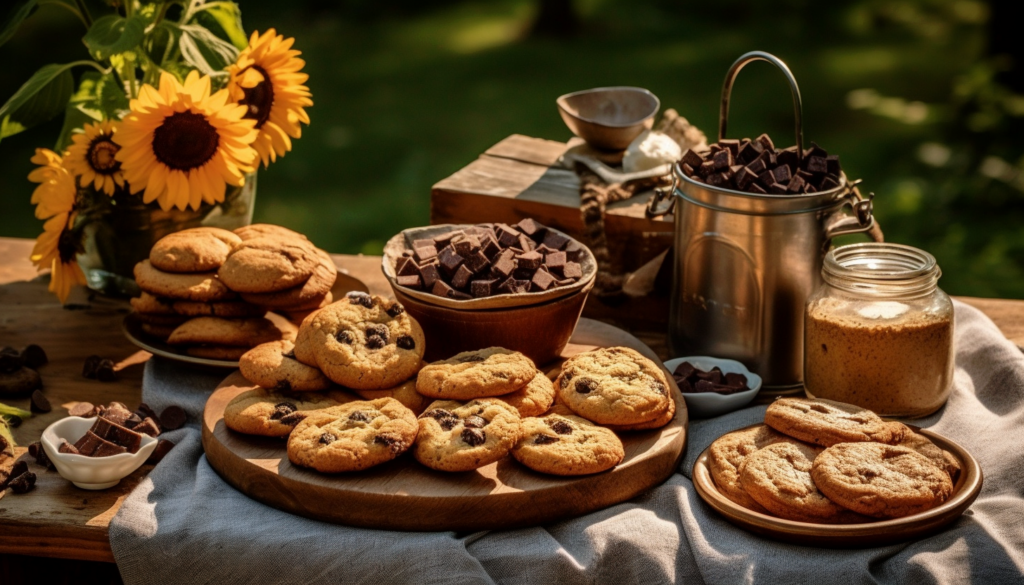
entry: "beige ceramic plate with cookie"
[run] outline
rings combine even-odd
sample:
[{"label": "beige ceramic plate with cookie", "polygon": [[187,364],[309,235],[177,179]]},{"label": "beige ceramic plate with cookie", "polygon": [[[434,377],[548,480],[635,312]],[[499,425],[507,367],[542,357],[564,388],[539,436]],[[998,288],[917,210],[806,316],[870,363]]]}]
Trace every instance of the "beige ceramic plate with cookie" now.
[{"label": "beige ceramic plate with cookie", "polygon": [[[668,376],[677,408],[676,418],[659,430],[621,433],[626,458],[611,470],[587,476],[559,477],[533,472],[508,457],[474,471],[451,473],[431,470],[417,463],[410,453],[366,471],[328,475],[293,466],[287,457],[285,441],[237,434],[224,427],[223,412],[230,399],[253,387],[236,373],[226,378],[208,400],[203,415],[203,445],[209,463],[228,483],[255,500],[285,511],[323,521],[372,528],[417,531],[470,531],[538,525],[588,513],[625,501],[661,483],[676,472],[685,445],[688,418],[684,400],[673,380]],[[660,364],[655,354],[637,338],[618,328],[583,318],[562,354],[564,358],[599,347],[630,346]],[[559,364],[555,362],[541,366],[546,373]]]},{"label": "beige ceramic plate with cookie", "polygon": [[733,502],[720,493],[711,475],[708,462],[710,446],[697,458],[692,471],[693,482],[701,498],[734,525],[762,536],[803,545],[833,548],[862,548],[875,547],[927,537],[940,531],[960,517],[979,495],[983,481],[982,471],[976,460],[960,445],[934,432],[911,425],[906,425],[929,438],[934,444],[954,455],[961,465],[961,472],[954,486],[953,496],[943,504],[928,511],[900,518],[859,524],[839,525],[808,523],[787,520],[749,510]]},{"label": "beige ceramic plate with cookie", "polygon": [[[145,333],[141,327],[141,323],[134,313],[129,313],[122,323],[122,330],[127,339],[136,346],[155,355],[176,361],[206,368],[229,369],[235,369],[239,367],[238,361],[208,359],[187,355],[181,348],[167,344],[161,340]],[[352,291],[370,292],[362,281],[346,273],[339,269],[335,284],[332,288],[332,294],[335,300],[345,298],[345,294]],[[285,318],[273,313],[267,317],[273,320]]]}]

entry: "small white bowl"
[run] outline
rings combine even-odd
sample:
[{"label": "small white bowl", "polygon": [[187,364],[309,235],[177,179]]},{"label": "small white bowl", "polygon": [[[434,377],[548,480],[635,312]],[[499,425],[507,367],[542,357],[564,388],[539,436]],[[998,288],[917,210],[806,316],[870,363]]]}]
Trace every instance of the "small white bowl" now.
[{"label": "small white bowl", "polygon": [[61,476],[80,488],[88,490],[103,490],[117,485],[121,479],[131,474],[147,460],[155,448],[158,441],[153,437],[143,434],[140,450],[135,453],[125,453],[104,457],[89,457],[84,455],[61,453],[58,450],[63,438],[74,445],[91,428],[96,418],[67,417],[57,421],[46,428],[41,437],[41,442],[47,456],[57,469]]},{"label": "small white bowl", "polygon": [[700,418],[708,418],[718,416],[742,408],[752,401],[761,387],[762,383],[761,377],[751,372],[739,361],[703,356],[692,356],[672,359],[663,363],[671,374],[681,364],[686,362],[703,371],[709,371],[716,366],[720,368],[723,373],[736,373],[743,374],[747,379],[749,390],[731,394],[722,394],[713,392],[699,393],[682,393],[690,416]]}]

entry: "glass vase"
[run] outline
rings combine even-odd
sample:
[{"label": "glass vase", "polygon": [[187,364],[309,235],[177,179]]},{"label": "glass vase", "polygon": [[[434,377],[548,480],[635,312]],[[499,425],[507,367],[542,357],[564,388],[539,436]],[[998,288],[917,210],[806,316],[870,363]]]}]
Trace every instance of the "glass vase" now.
[{"label": "glass vase", "polygon": [[118,189],[112,197],[102,192],[85,192],[84,199],[89,202],[76,219],[75,230],[81,232],[84,251],[78,256],[79,264],[85,274],[88,288],[101,293],[116,296],[136,296],[140,293],[133,276],[134,265],[149,257],[151,246],[159,239],[173,232],[200,226],[218,227],[230,230],[250,224],[252,219],[256,192],[256,173],[250,173],[242,187],[228,187],[224,202],[216,204],[204,204],[197,210],[162,210],[157,203],[143,204],[141,194],[132,195]]}]

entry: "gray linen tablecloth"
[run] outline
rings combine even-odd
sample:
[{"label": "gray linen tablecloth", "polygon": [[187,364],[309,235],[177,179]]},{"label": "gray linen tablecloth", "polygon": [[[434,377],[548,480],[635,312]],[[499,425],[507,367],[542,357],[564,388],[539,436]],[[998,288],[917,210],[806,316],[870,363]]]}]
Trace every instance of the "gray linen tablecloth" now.
[{"label": "gray linen tablecloth", "polygon": [[784,544],[752,535],[726,522],[698,498],[689,476],[695,457],[722,433],[763,420],[764,406],[755,406],[714,419],[691,421],[687,452],[678,472],[660,486],[631,501],[575,519],[527,529],[474,533],[407,533],[344,527],[293,516],[248,499],[224,482],[205,461],[196,422],[207,396],[223,376],[189,372],[167,361],[151,359],[144,376],[143,399],[156,409],[172,403],[185,406],[194,418],[191,426],[167,435],[179,444],[130,495],[110,525],[111,546],[125,583],[642,583],[940,583],[1024,583],[1024,355],[980,312],[959,302],[956,306],[956,368],[954,392],[944,410],[914,423],[950,437],[965,447],[979,460],[985,475],[982,494],[960,520],[943,532],[921,541],[863,550],[830,550]]}]

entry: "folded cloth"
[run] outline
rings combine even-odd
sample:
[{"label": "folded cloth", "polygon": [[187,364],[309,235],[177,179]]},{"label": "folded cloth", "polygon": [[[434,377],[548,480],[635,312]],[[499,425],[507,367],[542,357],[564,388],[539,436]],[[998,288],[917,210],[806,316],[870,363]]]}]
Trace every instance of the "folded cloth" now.
[{"label": "folded cloth", "polygon": [[950,437],[973,453],[985,472],[983,492],[967,512],[943,532],[922,540],[872,549],[836,550],[796,546],[762,538],[731,525],[700,500],[689,477],[695,459],[714,439],[726,432],[763,420],[765,406],[755,406],[713,419],[691,421],[686,455],[678,472],[665,483],[628,502],[570,520],[527,529],[460,534],[451,532],[411,533],[343,527],[294,516],[255,502],[230,487],[211,469],[203,455],[197,421],[206,398],[222,376],[186,372],[174,364],[154,358],[147,365],[142,398],[156,409],[173,402],[188,408],[192,424],[167,436],[179,444],[127,498],[110,525],[111,545],[125,583],[575,583],[915,583],[1021,583],[1024,579],[1024,532],[1020,528],[1024,496],[1024,356],[980,311],[956,302],[956,371],[950,403],[936,414],[912,422]]}]

